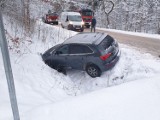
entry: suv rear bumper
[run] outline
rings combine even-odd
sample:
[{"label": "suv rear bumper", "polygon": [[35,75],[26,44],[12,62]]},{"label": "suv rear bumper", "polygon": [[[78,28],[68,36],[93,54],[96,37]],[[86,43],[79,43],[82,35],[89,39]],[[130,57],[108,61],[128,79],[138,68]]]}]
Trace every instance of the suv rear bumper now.
[{"label": "suv rear bumper", "polygon": [[101,69],[102,71],[106,71],[113,68],[118,61],[120,57],[121,53],[121,51],[119,50],[116,57],[110,62],[104,65],[103,66]]}]

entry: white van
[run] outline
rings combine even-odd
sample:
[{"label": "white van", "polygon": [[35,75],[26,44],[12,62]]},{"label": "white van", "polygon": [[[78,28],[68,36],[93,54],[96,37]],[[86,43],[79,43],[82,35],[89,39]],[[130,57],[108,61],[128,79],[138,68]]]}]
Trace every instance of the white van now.
[{"label": "white van", "polygon": [[61,25],[63,28],[67,28],[69,30],[78,30],[82,32],[84,29],[84,23],[80,14],[81,13],[75,12],[62,12],[60,16],[60,19]]}]

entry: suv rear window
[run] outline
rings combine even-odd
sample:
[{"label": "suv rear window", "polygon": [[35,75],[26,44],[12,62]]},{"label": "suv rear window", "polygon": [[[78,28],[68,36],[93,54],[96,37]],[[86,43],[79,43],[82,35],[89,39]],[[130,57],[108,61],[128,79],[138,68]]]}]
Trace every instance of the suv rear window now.
[{"label": "suv rear window", "polygon": [[114,41],[114,40],[111,36],[107,35],[98,46],[104,50],[107,50],[105,49],[109,48],[110,44],[111,46],[112,44]]}]

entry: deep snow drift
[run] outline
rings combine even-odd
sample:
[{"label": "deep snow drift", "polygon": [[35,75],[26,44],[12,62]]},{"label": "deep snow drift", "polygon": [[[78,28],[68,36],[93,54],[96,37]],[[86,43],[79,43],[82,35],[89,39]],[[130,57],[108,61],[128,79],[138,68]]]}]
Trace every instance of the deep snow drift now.
[{"label": "deep snow drift", "polygon": [[[41,59],[39,53],[42,53],[49,48],[54,45],[62,42],[71,36],[77,34],[77,33],[42,23],[41,21],[37,21],[35,32],[31,38],[19,38],[24,41],[20,43],[18,48],[12,49],[10,50],[10,54],[15,84],[20,115],[25,120],[33,120],[37,119],[42,120],[91,120],[121,120],[119,119],[128,120],[143,120],[141,119],[150,120],[159,120],[160,118],[158,111],[160,111],[160,73],[160,60],[156,59],[150,55],[142,53],[120,43],[121,57],[119,61],[113,69],[105,72],[98,78],[92,78],[83,71],[73,71],[75,70],[68,71],[68,75],[66,76],[46,66]],[[6,81],[1,54],[0,57],[0,74],[1,78],[0,85],[0,120],[7,120],[12,119],[12,114],[9,101]],[[10,27],[7,23],[6,29],[11,36],[14,36]],[[14,47],[14,46],[10,41],[9,46]],[[6,37],[9,40],[9,36]]]}]

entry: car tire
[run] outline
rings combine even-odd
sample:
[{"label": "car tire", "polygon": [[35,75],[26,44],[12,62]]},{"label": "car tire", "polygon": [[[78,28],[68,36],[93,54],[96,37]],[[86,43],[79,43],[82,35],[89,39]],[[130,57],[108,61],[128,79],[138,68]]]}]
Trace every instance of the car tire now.
[{"label": "car tire", "polygon": [[85,30],[83,29],[79,30],[82,32]]},{"label": "car tire", "polygon": [[67,27],[67,30],[70,30],[69,24]]},{"label": "car tire", "polygon": [[96,65],[92,64],[91,65],[87,65],[86,70],[87,74],[91,76],[92,78],[99,77],[100,77],[101,73],[101,71]]},{"label": "car tire", "polygon": [[64,28],[63,24],[61,24],[61,27]]}]

